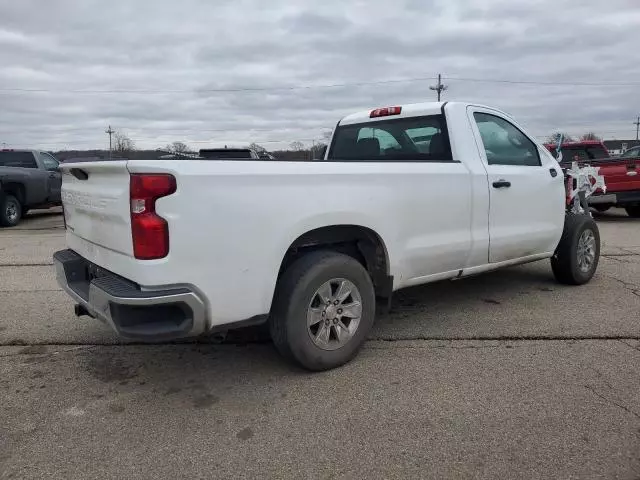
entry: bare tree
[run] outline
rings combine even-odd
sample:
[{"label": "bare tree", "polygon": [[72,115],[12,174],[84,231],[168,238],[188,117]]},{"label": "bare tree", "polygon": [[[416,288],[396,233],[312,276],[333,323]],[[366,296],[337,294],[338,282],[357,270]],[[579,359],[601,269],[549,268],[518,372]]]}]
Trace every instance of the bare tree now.
[{"label": "bare tree", "polygon": [[581,136],[581,140],[586,141],[601,141],[601,138],[593,132],[587,132]]},{"label": "bare tree", "polygon": [[126,156],[131,152],[135,150],[135,143],[132,139],[122,132],[116,130],[113,134],[114,141],[113,144],[113,152],[120,156]]},{"label": "bare tree", "polygon": [[575,140],[571,136],[565,133],[557,131],[550,136],[549,136],[547,140],[550,143],[557,143],[561,135],[562,137],[563,144],[565,142],[572,142]]},{"label": "bare tree", "polygon": [[250,144],[248,148],[258,153],[266,152],[267,150],[266,148],[254,142]]},{"label": "bare tree", "polygon": [[179,141],[175,141],[168,145],[167,144],[167,149],[172,152],[175,153],[184,153],[189,152],[189,147],[184,143]]},{"label": "bare tree", "polygon": [[298,141],[294,141],[290,143],[290,148],[295,151],[301,151],[304,149],[304,145],[302,142]]},{"label": "bare tree", "polygon": [[312,160],[313,159],[322,159],[324,155],[325,151],[327,147],[327,144],[321,142],[316,144],[312,147],[310,151]]}]

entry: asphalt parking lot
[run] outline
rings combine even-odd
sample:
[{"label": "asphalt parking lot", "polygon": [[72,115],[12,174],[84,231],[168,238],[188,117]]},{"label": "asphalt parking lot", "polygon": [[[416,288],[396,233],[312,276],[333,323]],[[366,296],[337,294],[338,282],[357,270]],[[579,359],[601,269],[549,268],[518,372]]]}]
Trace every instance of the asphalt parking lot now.
[{"label": "asphalt parking lot", "polygon": [[615,210],[598,216],[604,251],[596,278],[584,287],[566,287],[556,284],[546,261],[468,279],[414,288],[397,294],[391,313],[381,316],[360,356],[348,366],[330,372],[308,375],[283,363],[259,329],[232,333],[223,344],[208,342],[162,345],[124,344],[99,322],[73,317],[71,300],[57,286],[51,264],[51,253],[64,247],[62,220],[57,212],[33,212],[18,228],[0,230],[0,388],[3,397],[0,421],[0,478],[496,478],[640,478],[640,223]]}]

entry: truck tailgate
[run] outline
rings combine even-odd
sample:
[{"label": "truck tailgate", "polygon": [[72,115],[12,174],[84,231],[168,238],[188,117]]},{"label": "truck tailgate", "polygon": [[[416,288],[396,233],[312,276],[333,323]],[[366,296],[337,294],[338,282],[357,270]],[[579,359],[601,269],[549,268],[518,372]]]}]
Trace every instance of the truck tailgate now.
[{"label": "truck tailgate", "polygon": [[640,159],[630,158],[632,159],[625,159],[605,160],[598,162],[593,162],[592,165],[600,167],[600,175],[604,176],[607,189],[607,193],[626,191],[640,190]]},{"label": "truck tailgate", "polygon": [[129,189],[130,180],[126,161],[110,161],[108,162],[91,162],[71,164],[61,164],[60,168],[63,173],[62,197],[68,234],[91,244],[86,247],[101,247],[128,256],[133,256],[133,248],[131,232]]}]

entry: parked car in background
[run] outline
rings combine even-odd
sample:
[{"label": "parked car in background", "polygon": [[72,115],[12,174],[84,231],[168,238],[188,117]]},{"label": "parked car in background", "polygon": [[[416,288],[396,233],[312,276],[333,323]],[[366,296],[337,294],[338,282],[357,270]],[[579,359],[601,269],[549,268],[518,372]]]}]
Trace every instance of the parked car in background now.
[{"label": "parked car in background", "polygon": [[211,159],[224,160],[228,159],[237,160],[255,160],[260,159],[259,155],[254,150],[246,148],[216,148],[212,149],[199,149],[199,156],[206,159]]},{"label": "parked car in background", "polygon": [[59,283],[76,302],[76,314],[97,317],[125,337],[148,340],[190,337],[268,321],[275,346],[285,357],[310,370],[326,370],[353,359],[373,325],[377,305],[388,305],[394,290],[441,280],[452,280],[526,262],[549,259],[558,282],[576,285],[587,283],[596,272],[600,250],[598,227],[590,215],[568,211],[564,176],[555,158],[505,112],[479,105],[453,102],[416,104],[375,109],[349,115],[338,123],[323,161],[259,161],[143,160],[65,164],[63,190],[67,249],[55,253],[54,262]]},{"label": "parked car in background", "polygon": [[[573,161],[580,163],[583,162],[607,158],[611,158],[606,148],[601,141],[588,141],[566,142],[561,145],[562,157],[560,164],[563,167],[570,167]],[[557,159],[557,144],[550,144],[548,143],[544,145]]]},{"label": "parked car in background", "polygon": [[48,208],[61,205],[61,174],[59,170],[59,162],[54,156],[46,152],[31,150],[3,149],[0,153],[0,226],[15,226],[30,209],[37,208]]},{"label": "parked car in background", "polygon": [[[611,157],[603,143],[599,141],[582,141],[562,144],[561,148],[562,158],[559,164],[564,168],[570,168],[574,161],[581,165],[588,164],[595,167],[600,167],[599,173],[605,178],[606,192],[600,191],[588,198],[589,205],[598,211],[603,212],[613,207],[624,208],[629,216],[635,218],[640,218],[640,147],[635,147],[616,157]],[[545,144],[546,148],[557,158],[557,144]]]}]

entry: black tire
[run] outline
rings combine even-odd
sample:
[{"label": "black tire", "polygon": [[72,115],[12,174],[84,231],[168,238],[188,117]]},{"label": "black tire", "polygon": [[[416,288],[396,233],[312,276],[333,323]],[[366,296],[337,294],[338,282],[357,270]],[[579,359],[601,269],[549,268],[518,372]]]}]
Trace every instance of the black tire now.
[{"label": "black tire", "polygon": [[[375,294],[373,284],[368,271],[356,260],[350,256],[331,251],[319,251],[310,253],[295,261],[282,275],[277,286],[272,310],[269,322],[271,336],[275,346],[282,356],[311,371],[321,371],[331,369],[347,363],[357,354],[374,322],[375,314]],[[313,301],[318,298],[316,292],[326,283],[335,279],[346,279],[355,286],[360,296],[362,308],[359,324],[345,344],[333,350],[327,350],[320,347],[311,338],[312,333],[307,325],[307,315]],[[329,336],[334,335],[338,326],[328,327]],[[318,307],[324,309],[324,303]]]},{"label": "black tire", "polygon": [[603,213],[607,211],[612,207],[608,206],[603,206],[597,205],[592,207],[593,208],[598,212],[601,213]]},{"label": "black tire", "polygon": [[625,207],[625,209],[629,217],[636,218],[640,218],[640,206],[627,206],[629,207]]},{"label": "black tire", "polygon": [[2,226],[9,227],[16,226],[19,222],[22,216],[22,206],[15,196],[9,194],[0,195],[0,225]]},{"label": "black tire", "polygon": [[[565,224],[561,239],[551,260],[552,269],[556,279],[561,283],[572,285],[581,285],[589,282],[597,270],[600,254],[600,238],[598,226],[591,216],[584,214],[567,214],[565,218]],[[578,248],[581,237],[589,231],[592,233],[595,243],[593,246],[593,259],[587,269],[582,269],[579,262]]]}]

